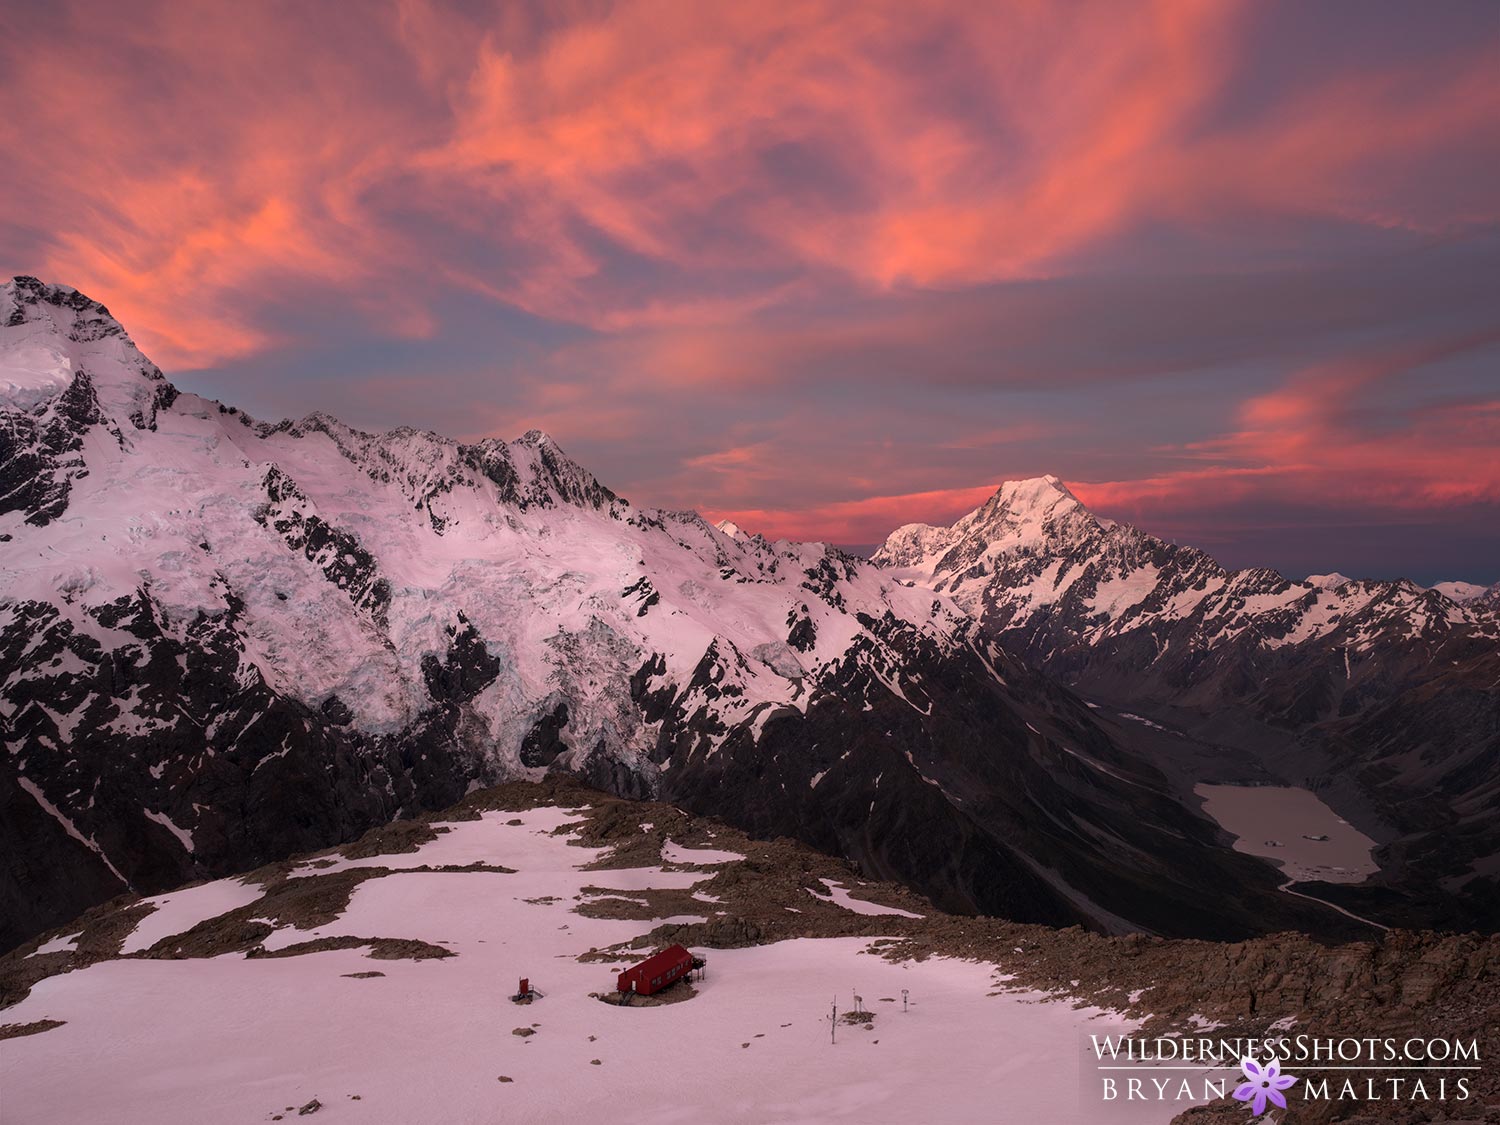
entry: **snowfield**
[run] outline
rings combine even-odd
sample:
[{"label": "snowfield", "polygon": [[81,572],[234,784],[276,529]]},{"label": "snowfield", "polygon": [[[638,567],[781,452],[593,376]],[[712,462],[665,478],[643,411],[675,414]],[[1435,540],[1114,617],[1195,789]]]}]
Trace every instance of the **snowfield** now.
[{"label": "snowfield", "polygon": [[252,903],[261,897],[261,888],[231,879],[225,879],[201,886],[181,890],[146,900],[157,908],[140,922],[121,947],[121,952],[127,954],[143,951],[162,939],[184,932],[200,922]]},{"label": "snowfield", "polygon": [[668,840],[662,849],[662,859],[668,863],[694,865],[714,865],[742,860],[744,856],[736,852],[707,848],[690,848],[680,847]]},{"label": "snowfield", "polygon": [[[1136,1025],[1116,1015],[1023,992],[1002,992],[1002,966],[940,958],[894,962],[870,953],[871,937],[803,938],[742,949],[695,949],[709,961],[695,996],[662,1006],[616,1007],[594,999],[640,951],[581,962],[579,956],[638,937],[659,922],[584,917],[573,908],[608,891],[626,896],[663,888],[689,890],[713,874],[652,867],[584,870],[607,850],[577,845],[575,810],[546,807],[455,822],[417,851],[302,869],[303,876],[364,865],[394,869],[359,884],[337,922],[309,930],[279,929],[267,949],[337,935],[418,939],[452,951],[446,960],[374,960],[357,948],[273,958],[230,954],[198,959],[118,959],[44,979],[4,1018],[9,1024],[61,1019],[62,1027],[5,1041],[0,1063],[6,1119],[31,1123],[102,1121],[161,1125],[288,1120],[316,1099],[318,1122],[928,1122],[1162,1122],[1187,1105],[1105,1105],[1090,1100],[1079,1079],[1088,1034],[1118,1034]],[[132,949],[201,920],[207,910],[245,905],[246,884],[228,880],[165,896],[125,943]],[[841,1024],[831,1044],[829,1010],[851,1011],[858,994],[873,1023]],[[529,1006],[508,1001],[521,975],[544,995]],[[828,889],[851,910],[870,907],[833,883]],[[490,871],[411,870],[478,862]]]},{"label": "snowfield", "polygon": [[896,908],[881,905],[852,897],[847,889],[837,882],[826,879],[822,881],[828,892],[828,899],[841,907],[863,915],[892,915],[919,919],[922,915]]}]

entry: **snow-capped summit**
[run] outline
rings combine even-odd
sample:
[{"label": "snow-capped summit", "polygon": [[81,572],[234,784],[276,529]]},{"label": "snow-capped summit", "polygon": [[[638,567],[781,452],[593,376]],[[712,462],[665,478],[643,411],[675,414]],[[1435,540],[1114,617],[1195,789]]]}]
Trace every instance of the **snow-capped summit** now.
[{"label": "snow-capped summit", "polygon": [[1500,590],[1500,583],[1490,586],[1464,581],[1447,581],[1436,583],[1432,588],[1457,604],[1466,605],[1484,600]]},{"label": "snow-capped summit", "polygon": [[1081,504],[1060,478],[1050,473],[1039,477],[1003,482],[992,499],[1012,512],[1046,512],[1061,504],[1077,507]]},{"label": "snow-capped summit", "polygon": [[1098,524],[1091,514],[1056,476],[1046,476],[1002,483],[990,500],[953,526],[962,537],[981,532],[989,535],[992,541],[1001,540],[1011,544],[1032,543],[1066,534],[1079,525],[1093,526]]},{"label": "snow-capped summit", "polygon": [[930,574],[939,569],[955,569],[983,564],[983,560],[1053,539],[1075,537],[1099,526],[1098,522],[1057,476],[1050,475],[1002,483],[983,506],[946,528],[917,523],[905,525],[894,531],[872,557],[879,565],[920,570]]},{"label": "snow-capped summit", "polygon": [[148,424],[150,417],[143,414],[163,378],[161,371],[141,354],[126,332],[103,305],[66,286],[50,286],[30,276],[18,276],[0,284],[0,409],[27,410],[65,391],[85,369],[91,392],[116,422],[126,423],[139,416]]},{"label": "snow-capped summit", "polygon": [[0,453],[0,526],[6,512],[21,512],[28,523],[45,524],[62,514],[75,481],[87,475],[84,442],[104,443],[123,453],[133,448],[136,433],[153,428],[159,408],[170,403],[176,393],[103,306],[70,288],[46,285],[32,277],[19,276],[0,284]]},{"label": "snow-capped summit", "polygon": [[1307,577],[1306,582],[1321,589],[1336,590],[1348,584],[1352,579],[1338,572],[1333,572],[1326,574],[1314,574]]}]

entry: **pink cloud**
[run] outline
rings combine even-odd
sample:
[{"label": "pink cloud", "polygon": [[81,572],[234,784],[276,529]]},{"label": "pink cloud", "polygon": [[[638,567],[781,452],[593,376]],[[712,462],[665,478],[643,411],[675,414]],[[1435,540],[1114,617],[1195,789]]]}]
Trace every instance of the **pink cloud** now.
[{"label": "pink cloud", "polygon": [[1385,404],[1381,397],[1423,378],[1429,364],[1495,347],[1500,334],[1489,334],[1354,357],[1295,373],[1274,390],[1242,402],[1235,420],[1238,428],[1164,452],[1182,454],[1194,461],[1193,467],[1126,480],[1078,483],[1074,488],[1080,498],[1102,510],[1143,514],[1219,508],[1252,499],[1281,504],[1391,509],[1500,501],[1500,399],[1436,403],[1415,408]]},{"label": "pink cloud", "polygon": [[[718,345],[691,335],[697,325],[729,325],[832,284],[861,288],[954,287],[1053,273],[1083,250],[1139,222],[1226,214],[1235,204],[1427,227],[1431,210],[1403,184],[1401,168],[1437,149],[1485,144],[1499,88],[1485,43],[1460,57],[1418,60],[1396,73],[1344,73],[1247,123],[1214,127],[1207,111],[1244,66],[1242,29],[1253,5],[1164,0],[1142,7],[1011,4],[685,4],[639,1],[537,14],[505,4],[473,21],[423,0],[399,0],[352,24],[331,7],[244,10],[230,35],[207,9],[165,1],[87,9],[51,37],[21,29],[4,56],[6,187],[45,232],[43,260],[18,263],[101,293],[168,364],[198,365],[268,347],[279,333],[249,306],[288,283],[356,290],[382,326],[419,334],[427,321],[389,293],[393,277],[434,276],[535,313],[613,332],[637,326],[686,326],[678,351]],[[473,261],[437,263],[408,210],[473,241]],[[1462,216],[1493,222],[1493,195],[1470,192]],[[814,166],[799,175],[778,169],[771,156],[799,152]]]}]

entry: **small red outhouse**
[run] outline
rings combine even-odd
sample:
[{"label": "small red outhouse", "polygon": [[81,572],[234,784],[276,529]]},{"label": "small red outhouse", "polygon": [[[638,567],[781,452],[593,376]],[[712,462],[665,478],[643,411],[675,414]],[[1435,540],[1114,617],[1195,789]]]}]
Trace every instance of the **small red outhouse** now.
[{"label": "small red outhouse", "polygon": [[650,995],[687,976],[694,967],[693,957],[689,951],[680,945],[673,945],[652,955],[644,961],[628,968],[618,975],[618,992]]}]

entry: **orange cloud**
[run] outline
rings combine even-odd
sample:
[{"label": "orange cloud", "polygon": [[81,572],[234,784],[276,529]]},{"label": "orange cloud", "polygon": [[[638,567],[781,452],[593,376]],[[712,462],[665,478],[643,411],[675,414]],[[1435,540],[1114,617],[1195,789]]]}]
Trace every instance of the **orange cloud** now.
[{"label": "orange cloud", "polygon": [[1423,379],[1428,365],[1496,347],[1500,332],[1353,358],[1296,373],[1273,391],[1250,398],[1238,409],[1238,428],[1211,439],[1188,444],[1175,451],[1201,463],[1193,467],[1135,479],[1077,484],[1078,497],[1104,511],[1132,513],[1211,509],[1251,498],[1283,505],[1406,508],[1500,501],[1500,399],[1435,403],[1416,407],[1384,403],[1380,396]]},{"label": "orange cloud", "polygon": [[[588,284],[608,267],[570,225],[579,222],[632,253],[685,268],[723,268],[730,254],[740,266],[832,270],[871,286],[961,284],[1025,275],[1140,209],[1152,158],[1183,140],[1182,125],[1222,79],[1233,6],[1192,0],[1160,0],[1143,12],[1095,8],[1085,20],[1054,17],[1032,5],[755,5],[626,4],[561,31],[532,55],[490,37],[456,110],[454,137],[420,158],[434,179],[469,178],[509,205],[528,200],[528,225],[538,239],[568,248],[548,275],[529,277],[510,292],[512,300],[545,315],[599,321]],[[944,34],[960,39],[985,81],[973,116],[932,110],[933,69],[908,46]],[[764,156],[789,147],[859,181],[864,200],[788,194],[767,173]],[[729,246],[703,232],[727,204],[745,236]],[[606,319],[617,327],[629,314],[616,306]]]},{"label": "orange cloud", "polygon": [[1294,105],[1270,112],[1247,126],[1218,132],[1168,157],[1156,186],[1159,197],[1187,210],[1253,205],[1332,216],[1375,227],[1396,227],[1439,233],[1500,220],[1500,210],[1484,176],[1446,174],[1431,163],[1432,157],[1461,150],[1493,158],[1496,148],[1492,123],[1500,112],[1500,80],[1491,45],[1458,58],[1409,63],[1336,75]]},{"label": "orange cloud", "polygon": [[[282,328],[260,307],[288,290],[329,286],[355,294],[352,303],[400,335],[428,330],[427,285],[462,287],[540,315],[615,333],[639,327],[685,330],[679,353],[728,345],[694,333],[832,291],[951,287],[1070,271],[1080,254],[1144,222],[1207,222],[1244,207],[1432,229],[1433,207],[1407,189],[1404,170],[1434,152],[1487,147],[1498,94],[1490,44],[1396,68],[1344,70],[1249,115],[1213,116],[1228,81],[1254,67],[1243,30],[1259,6],[1215,0],[1157,0],[1145,6],[788,1],[713,5],[658,0],[481,10],[417,0],[390,0],[351,19],[339,6],[244,7],[227,34],[218,12],[187,2],[48,5],[0,45],[2,190],[26,206],[14,265],[82,286],[112,303],[166,365],[204,365],[279,343]],[[1495,221],[1493,194],[1470,187],[1438,209],[1451,219]]]}]

